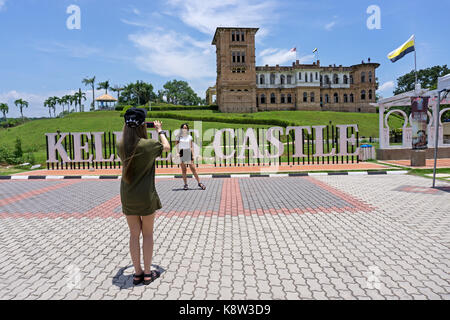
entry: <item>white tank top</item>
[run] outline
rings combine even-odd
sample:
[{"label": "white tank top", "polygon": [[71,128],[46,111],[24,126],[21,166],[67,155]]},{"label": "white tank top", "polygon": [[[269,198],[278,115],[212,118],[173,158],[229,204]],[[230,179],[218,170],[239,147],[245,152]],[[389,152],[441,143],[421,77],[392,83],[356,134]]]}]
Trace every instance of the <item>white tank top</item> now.
[{"label": "white tank top", "polygon": [[178,140],[179,141],[179,145],[180,149],[190,149],[190,141],[192,140],[192,136],[189,134],[188,134],[185,136],[181,135]]}]

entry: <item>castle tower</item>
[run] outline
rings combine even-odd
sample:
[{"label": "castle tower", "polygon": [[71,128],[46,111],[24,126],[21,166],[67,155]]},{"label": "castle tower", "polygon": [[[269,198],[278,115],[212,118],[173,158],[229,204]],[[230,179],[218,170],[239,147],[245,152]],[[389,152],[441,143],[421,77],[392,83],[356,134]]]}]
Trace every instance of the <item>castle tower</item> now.
[{"label": "castle tower", "polygon": [[256,101],[256,77],[255,54],[255,35],[258,28],[218,27],[216,29],[212,44],[216,46],[217,76],[216,84],[217,96],[217,104],[221,112],[257,112]]}]

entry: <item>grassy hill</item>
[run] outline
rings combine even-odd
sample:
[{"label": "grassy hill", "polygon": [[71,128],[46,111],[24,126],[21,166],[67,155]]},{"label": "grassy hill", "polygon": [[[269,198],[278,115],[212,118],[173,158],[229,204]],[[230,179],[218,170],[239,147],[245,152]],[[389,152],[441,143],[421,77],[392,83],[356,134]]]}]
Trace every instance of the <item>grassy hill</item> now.
[{"label": "grassy hill", "polygon": [[[163,129],[178,129],[182,123],[187,122],[193,127],[194,122],[193,118],[212,117],[214,121],[202,121],[202,130],[213,128],[267,128],[273,126],[269,124],[252,124],[251,119],[258,119],[275,120],[287,120],[298,125],[327,125],[331,119],[334,124],[358,124],[360,136],[373,137],[378,137],[378,114],[304,111],[276,111],[247,114],[237,113],[223,113],[213,110],[180,110],[176,111],[164,111],[168,118],[155,117],[163,122]],[[45,140],[45,132],[78,132],[84,131],[88,132],[101,131],[120,131],[123,127],[123,119],[120,115],[120,111],[97,111],[95,112],[75,113],[67,115],[63,118],[34,120],[12,128],[0,129],[0,145],[13,150],[16,138],[21,138],[24,153],[33,153],[37,163],[45,164],[46,157]],[[389,122],[395,127],[401,126],[402,121],[392,116]],[[154,115],[162,113],[157,111],[148,112],[149,120],[155,120]],[[242,118],[246,123],[230,123],[226,121],[236,121]],[[190,120],[181,119],[188,116]]]}]

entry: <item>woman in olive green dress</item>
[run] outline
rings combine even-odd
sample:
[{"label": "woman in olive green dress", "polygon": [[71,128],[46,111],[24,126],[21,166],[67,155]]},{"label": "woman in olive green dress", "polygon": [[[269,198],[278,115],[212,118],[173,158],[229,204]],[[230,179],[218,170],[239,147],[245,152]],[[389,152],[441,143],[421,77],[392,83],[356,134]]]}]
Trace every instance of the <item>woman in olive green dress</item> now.
[{"label": "woman in olive green dress", "polygon": [[[120,193],[123,213],[126,217],[130,231],[129,248],[135,271],[133,281],[135,285],[141,283],[148,284],[159,276],[159,270],[150,270],[153,252],[153,230],[155,211],[163,207],[155,188],[155,159],[161,156],[163,151],[170,151],[170,145],[162,130],[162,122],[154,121],[156,130],[162,142],[148,138],[145,120],[147,110],[139,108],[131,108],[126,111],[122,138],[117,144],[118,153],[123,165],[122,170],[122,177],[120,185]],[[140,237],[141,231],[143,236],[143,251],[144,269],[142,270],[140,259]]]}]

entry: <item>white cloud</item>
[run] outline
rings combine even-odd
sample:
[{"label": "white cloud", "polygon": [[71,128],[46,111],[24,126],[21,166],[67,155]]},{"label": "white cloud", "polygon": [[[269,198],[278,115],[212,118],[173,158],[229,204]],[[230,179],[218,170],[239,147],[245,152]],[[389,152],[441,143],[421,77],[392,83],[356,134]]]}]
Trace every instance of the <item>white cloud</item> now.
[{"label": "white cloud", "polygon": [[208,77],[215,77],[215,51],[209,40],[205,41],[196,40],[187,35],[181,34],[174,31],[155,31],[129,35],[129,39],[140,50],[140,54],[135,58],[135,62],[140,69],[148,72],[168,77],[178,76],[187,79],[196,79]]},{"label": "white cloud", "polygon": [[[213,35],[215,31],[216,27],[223,26],[258,27],[264,28],[267,24],[276,20],[276,15],[275,11],[276,5],[276,1],[267,0],[263,1],[259,0],[211,0],[207,1],[201,0],[167,0],[168,5],[172,8],[166,14],[175,16],[181,19],[185,24],[194,28],[206,34]],[[266,30],[260,33],[265,34]]]},{"label": "white cloud", "polygon": [[377,91],[381,92],[385,92],[389,90],[391,90],[393,89],[395,85],[394,81],[388,81],[384,83],[380,86],[379,87]]},{"label": "white cloud", "polygon": [[[291,63],[295,61],[296,57],[295,52],[291,52],[290,50],[282,49],[271,48],[267,48],[262,51],[258,56],[262,62],[257,65],[265,65],[267,64],[272,66],[277,64],[281,65],[288,62]],[[297,58],[300,64],[309,63],[307,62],[312,62],[314,58],[313,54],[304,56]]]},{"label": "white cloud", "polygon": [[50,53],[61,53],[69,55],[70,57],[81,58],[86,58],[93,55],[98,55],[101,51],[100,49],[93,47],[80,43],[71,43],[49,42],[47,43],[43,42],[35,45],[35,49],[43,52]]},{"label": "white cloud", "polygon": [[334,21],[331,22],[325,25],[325,29],[328,31],[331,31],[332,29],[336,24],[336,22]]}]

